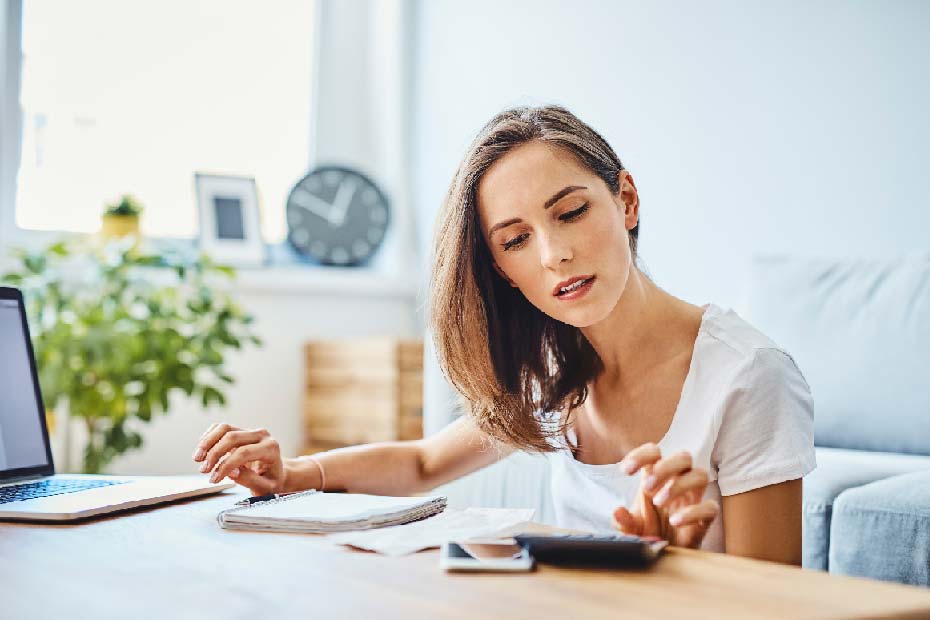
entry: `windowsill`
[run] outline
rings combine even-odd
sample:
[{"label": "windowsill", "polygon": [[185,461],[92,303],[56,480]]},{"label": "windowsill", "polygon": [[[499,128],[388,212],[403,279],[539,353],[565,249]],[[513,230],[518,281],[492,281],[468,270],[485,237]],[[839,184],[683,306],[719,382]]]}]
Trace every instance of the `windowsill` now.
[{"label": "windowsill", "polygon": [[259,267],[237,267],[236,288],[248,292],[291,294],[324,293],[360,296],[405,297],[414,298],[417,293],[417,285],[415,278],[366,265],[354,267],[324,266],[302,258],[285,242],[266,245],[267,264]]},{"label": "windowsill", "polygon": [[272,265],[260,268],[238,268],[235,288],[247,293],[298,294],[333,294],[351,296],[397,297],[414,299],[417,295],[417,286],[413,279],[390,275],[368,268]]},{"label": "windowsill", "polygon": [[[266,245],[267,264],[251,267],[234,265],[236,276],[231,288],[246,293],[285,295],[312,295],[329,294],[360,297],[366,296],[415,299],[418,294],[418,278],[413,274],[403,274],[368,265],[353,267],[341,267],[321,265],[301,258],[286,242]],[[0,234],[0,267],[5,262],[12,247],[24,247],[31,250],[36,250],[69,234],[47,231],[16,229],[14,235],[6,236]],[[197,242],[192,239],[162,238],[145,238],[144,243],[150,245],[147,251],[172,250],[197,251]]]}]

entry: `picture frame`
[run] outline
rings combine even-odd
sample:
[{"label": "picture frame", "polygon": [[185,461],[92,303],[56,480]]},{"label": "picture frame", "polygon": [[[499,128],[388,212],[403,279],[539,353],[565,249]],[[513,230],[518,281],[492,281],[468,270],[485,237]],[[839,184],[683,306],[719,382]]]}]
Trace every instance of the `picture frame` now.
[{"label": "picture frame", "polygon": [[256,182],[253,177],[195,172],[195,191],[198,208],[199,234],[200,249],[218,262],[241,267],[263,266],[266,260],[266,249],[262,235]]}]

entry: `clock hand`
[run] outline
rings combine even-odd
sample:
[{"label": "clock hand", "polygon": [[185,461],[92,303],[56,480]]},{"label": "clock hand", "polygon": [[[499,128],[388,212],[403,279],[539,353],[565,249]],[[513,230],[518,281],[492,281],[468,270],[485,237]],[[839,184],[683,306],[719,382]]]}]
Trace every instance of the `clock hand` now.
[{"label": "clock hand", "polygon": [[310,193],[304,190],[300,190],[292,195],[292,202],[298,206],[324,219],[332,225],[337,225],[333,215],[334,207],[330,204]]},{"label": "clock hand", "polygon": [[338,189],[333,202],[333,210],[338,213],[333,222],[336,227],[341,226],[344,222],[348,208],[350,205],[358,186],[357,180],[351,179],[343,182]]}]

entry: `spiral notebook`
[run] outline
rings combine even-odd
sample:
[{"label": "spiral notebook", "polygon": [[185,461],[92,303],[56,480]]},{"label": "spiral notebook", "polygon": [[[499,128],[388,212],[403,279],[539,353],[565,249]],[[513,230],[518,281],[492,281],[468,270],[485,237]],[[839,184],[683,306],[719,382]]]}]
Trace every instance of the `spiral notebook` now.
[{"label": "spiral notebook", "polygon": [[320,492],[312,489],[267,501],[225,509],[216,516],[221,528],[229,529],[308,533],[326,533],[364,530],[408,523],[430,517],[443,511],[448,500],[442,496],[418,497],[399,497]]}]

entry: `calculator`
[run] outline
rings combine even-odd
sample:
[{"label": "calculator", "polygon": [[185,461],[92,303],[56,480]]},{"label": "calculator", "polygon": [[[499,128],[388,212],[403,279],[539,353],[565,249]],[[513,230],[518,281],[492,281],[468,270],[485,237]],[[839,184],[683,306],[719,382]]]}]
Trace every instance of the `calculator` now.
[{"label": "calculator", "polygon": [[668,545],[667,541],[652,537],[644,537],[604,534],[606,535],[520,535],[513,537],[537,562],[565,566],[613,567],[620,568],[639,568],[651,565]]}]

